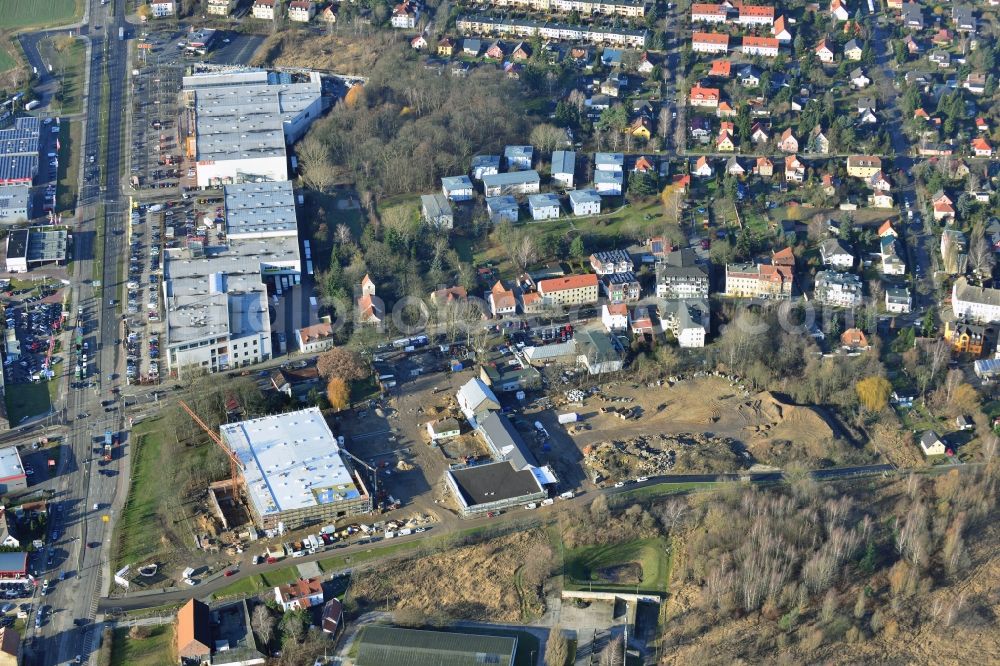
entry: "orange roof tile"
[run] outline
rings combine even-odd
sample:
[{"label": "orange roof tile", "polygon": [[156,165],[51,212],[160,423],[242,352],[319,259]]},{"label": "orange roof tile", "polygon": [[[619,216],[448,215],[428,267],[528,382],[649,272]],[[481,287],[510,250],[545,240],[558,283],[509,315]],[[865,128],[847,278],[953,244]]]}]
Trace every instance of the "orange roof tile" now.
[{"label": "orange roof tile", "polygon": [[551,293],[559,291],[592,287],[597,287],[598,281],[596,274],[580,274],[548,279],[539,282],[538,288],[541,293]]},{"label": "orange roof tile", "polygon": [[692,38],[693,43],[711,44],[718,45],[728,45],[730,35],[717,33],[699,32],[694,32]]},{"label": "orange roof tile", "polygon": [[772,37],[748,36],[744,36],[742,40],[742,44],[745,48],[746,46],[761,47],[777,48],[779,47],[779,43],[777,39]]},{"label": "orange roof tile", "polygon": [[723,77],[729,77],[731,73],[731,62],[726,59],[718,59],[713,61],[712,61],[709,73],[710,76]]}]

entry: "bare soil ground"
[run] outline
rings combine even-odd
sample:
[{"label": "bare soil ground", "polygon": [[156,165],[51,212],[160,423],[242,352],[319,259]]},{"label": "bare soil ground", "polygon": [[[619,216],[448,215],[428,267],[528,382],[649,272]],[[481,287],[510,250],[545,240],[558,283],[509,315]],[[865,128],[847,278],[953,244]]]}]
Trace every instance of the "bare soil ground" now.
[{"label": "bare soil ground", "polygon": [[525,588],[520,574],[524,564],[537,552],[550,550],[548,538],[541,530],[530,530],[503,536],[478,544],[460,547],[450,551],[408,561],[403,564],[397,562],[360,572],[352,582],[348,593],[359,605],[361,611],[372,609],[384,610],[388,602],[390,610],[409,609],[421,612],[430,617],[442,615],[449,618],[501,622],[521,622],[525,613],[536,615],[544,611],[544,601],[536,592]]},{"label": "bare soil ground", "polygon": [[313,35],[297,32],[293,33],[279,33],[268,37],[256,53],[252,65],[268,64],[293,67],[307,67],[335,72],[347,75],[364,75],[371,71],[376,62],[389,45],[400,39],[392,33],[378,33],[364,37],[346,33],[337,33],[330,35]]},{"label": "bare soil ground", "polygon": [[[618,472],[609,478],[632,474],[735,471],[756,464],[781,467],[794,460],[843,462],[862,455],[848,443],[836,438],[837,428],[832,417],[820,408],[788,404],[769,392],[750,395],[737,383],[722,377],[709,376],[685,380],[671,386],[653,387],[628,384],[609,385],[601,394],[586,398],[583,404],[559,406],[560,411],[574,409],[584,419],[582,424],[570,427],[569,432],[596,471]],[[637,417],[622,419],[617,412],[631,410]]]}]

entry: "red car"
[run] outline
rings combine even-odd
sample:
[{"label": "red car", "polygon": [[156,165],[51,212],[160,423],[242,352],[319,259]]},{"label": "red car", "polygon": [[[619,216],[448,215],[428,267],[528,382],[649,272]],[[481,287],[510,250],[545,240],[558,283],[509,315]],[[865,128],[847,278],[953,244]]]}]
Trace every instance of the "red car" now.
[{"label": "red car", "polygon": [[238,572],[238,569],[229,569],[224,572],[224,576],[227,577],[233,576],[234,574]]}]

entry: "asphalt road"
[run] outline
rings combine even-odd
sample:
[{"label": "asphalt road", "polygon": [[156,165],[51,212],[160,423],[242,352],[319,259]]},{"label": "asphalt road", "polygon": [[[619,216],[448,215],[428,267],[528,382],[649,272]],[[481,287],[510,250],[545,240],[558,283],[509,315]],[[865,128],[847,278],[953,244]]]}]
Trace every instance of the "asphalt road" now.
[{"label": "asphalt road", "polygon": [[[75,251],[74,324],[77,305],[84,308],[85,337],[95,361],[89,368],[95,388],[74,389],[65,385],[68,434],[64,441],[55,478],[49,482],[54,492],[52,526],[63,533],[54,548],[53,566],[41,576],[53,581],[64,571],[69,575],[46,596],[35,601],[51,606],[52,612],[36,632],[31,621],[25,663],[38,665],[65,664],[79,654],[87,660],[97,645],[97,630],[94,624],[98,598],[108,583],[107,561],[113,522],[104,523],[103,515],[112,519],[127,486],[128,465],[121,446],[113,462],[101,466],[94,453],[95,439],[107,430],[121,431],[124,423],[119,408],[107,413],[100,402],[113,397],[109,375],[118,371],[118,347],[114,344],[120,320],[117,310],[108,300],[118,298],[120,261],[124,248],[124,216],[128,211],[120,189],[122,158],[120,146],[124,129],[126,44],[118,39],[118,26],[125,26],[123,1],[102,6],[99,0],[90,0],[88,25],[103,27],[88,31],[91,41],[84,150],[80,157],[85,165],[90,154],[100,161],[100,128],[107,128],[108,135],[106,162],[99,165],[108,178],[106,191],[95,178],[82,182]],[[97,203],[103,203],[109,212],[102,247],[97,246]],[[102,90],[110,84],[109,113],[101,114]],[[94,260],[103,255],[103,269],[96,275]],[[83,627],[75,627],[74,618],[87,620]],[[91,280],[99,280],[104,287],[94,288]],[[88,418],[76,418],[83,412]]]},{"label": "asphalt road", "polygon": [[[208,601],[215,592],[243,578],[294,565],[361,552],[384,546],[365,543],[330,549],[295,559],[285,559],[273,564],[245,565],[232,577],[221,576],[203,583],[194,588],[178,588],[162,592],[112,598],[101,598],[96,606],[99,613],[126,612],[186,601],[193,597]],[[785,478],[782,472],[748,474],[713,474],[667,475],[652,477],[641,483],[630,483],[620,488],[606,488],[578,494],[571,500],[558,500],[551,508],[542,507],[535,512],[543,519],[546,513],[569,504],[589,504],[600,492],[611,497],[641,488],[670,484],[702,483],[724,481],[737,481],[747,478],[753,483],[767,484],[780,482]],[[526,510],[514,509],[505,513],[503,518],[479,518],[451,521],[444,525],[438,525],[424,533],[394,538],[392,544],[413,541],[477,527],[508,518],[526,517]],[[891,465],[872,465],[866,466],[818,470],[810,473],[815,480],[835,480],[876,475],[895,471]],[[369,566],[379,560],[367,561],[364,566]]]}]

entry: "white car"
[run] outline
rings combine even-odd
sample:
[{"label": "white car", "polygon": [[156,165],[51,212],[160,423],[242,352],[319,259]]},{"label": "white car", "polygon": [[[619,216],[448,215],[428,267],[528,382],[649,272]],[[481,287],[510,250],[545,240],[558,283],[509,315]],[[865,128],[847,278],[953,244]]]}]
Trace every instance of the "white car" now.
[{"label": "white car", "polygon": [[648,477],[644,476],[640,476],[642,477],[638,477],[636,480],[637,483],[640,483],[648,481]]},{"label": "white car", "polygon": [[615,488],[621,488],[625,486],[625,483],[622,481],[618,481],[620,482],[616,482],[614,485]]}]

